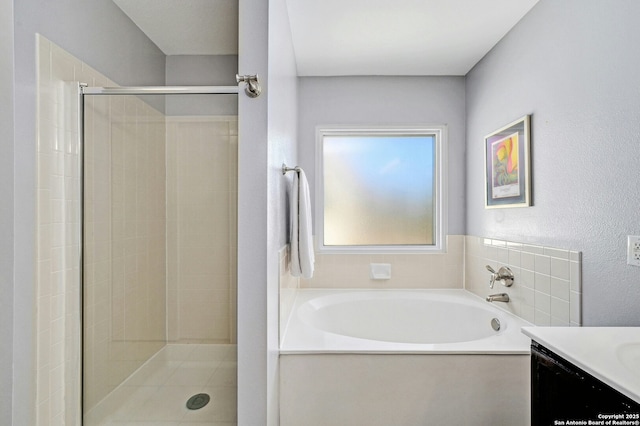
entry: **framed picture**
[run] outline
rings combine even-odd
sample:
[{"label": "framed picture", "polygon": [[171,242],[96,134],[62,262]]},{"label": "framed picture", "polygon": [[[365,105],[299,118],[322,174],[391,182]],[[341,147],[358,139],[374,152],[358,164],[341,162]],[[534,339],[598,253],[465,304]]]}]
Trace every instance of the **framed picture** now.
[{"label": "framed picture", "polygon": [[530,162],[530,116],[527,115],[493,132],[485,137],[485,208],[527,207],[531,205]]}]

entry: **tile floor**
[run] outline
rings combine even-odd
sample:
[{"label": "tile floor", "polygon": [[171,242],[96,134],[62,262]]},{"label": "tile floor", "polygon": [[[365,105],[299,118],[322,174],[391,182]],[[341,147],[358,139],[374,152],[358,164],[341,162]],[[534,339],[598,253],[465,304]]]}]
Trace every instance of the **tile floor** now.
[{"label": "tile floor", "polygon": [[[188,425],[235,426],[237,410],[237,353],[235,345],[194,344],[168,344],[94,408],[84,415],[84,426],[181,426]],[[190,410],[186,408],[186,403],[189,398],[198,393],[208,393],[211,399],[206,406],[198,410]]]}]

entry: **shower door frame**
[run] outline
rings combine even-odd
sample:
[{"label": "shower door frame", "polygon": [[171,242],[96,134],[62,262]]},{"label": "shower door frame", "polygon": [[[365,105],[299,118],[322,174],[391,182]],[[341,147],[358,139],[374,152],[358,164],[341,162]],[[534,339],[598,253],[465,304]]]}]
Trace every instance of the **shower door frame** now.
[{"label": "shower door frame", "polygon": [[[78,82],[78,96],[77,100],[78,116],[78,139],[79,145],[78,149],[79,197],[79,237],[80,241],[79,264],[79,331],[79,347],[80,351],[79,364],[79,383],[77,383],[79,391],[79,424],[84,425],[84,344],[84,288],[85,280],[84,275],[85,243],[84,220],[84,196],[85,132],[84,124],[85,120],[84,101],[84,96],[145,95],[197,95],[240,94],[239,86],[149,86],[107,87],[89,86],[85,83]],[[262,94],[257,75],[251,76],[236,76],[237,83],[246,82],[245,91],[248,97],[254,98]]]}]

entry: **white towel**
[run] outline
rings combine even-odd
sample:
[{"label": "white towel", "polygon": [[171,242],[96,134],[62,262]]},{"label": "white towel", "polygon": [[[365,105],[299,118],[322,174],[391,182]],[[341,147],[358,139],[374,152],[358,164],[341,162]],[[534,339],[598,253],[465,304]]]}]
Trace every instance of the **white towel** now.
[{"label": "white towel", "polygon": [[300,168],[299,172],[294,173],[292,190],[290,200],[290,208],[291,230],[290,240],[291,258],[291,274],[295,277],[301,276],[306,279],[312,278],[314,268],[314,254],[312,234],[312,224],[311,209],[309,187],[304,171]]}]

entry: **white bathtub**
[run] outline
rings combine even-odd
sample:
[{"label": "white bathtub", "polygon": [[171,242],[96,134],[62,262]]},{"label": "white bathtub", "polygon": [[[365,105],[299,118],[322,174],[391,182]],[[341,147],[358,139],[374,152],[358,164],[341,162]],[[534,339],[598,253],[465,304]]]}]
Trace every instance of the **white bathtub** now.
[{"label": "white bathtub", "polygon": [[[326,290],[304,289],[298,291],[281,344],[281,354],[306,353],[463,353],[528,354],[531,340],[520,332],[521,327],[532,325],[463,290]],[[494,318],[500,322],[500,328],[497,332],[491,327]]]},{"label": "white bathtub", "polygon": [[[281,344],[280,357],[280,426],[351,425],[383,426],[464,424],[470,426],[498,425],[525,426],[530,424],[530,341],[519,329],[530,324],[463,290],[317,290],[298,290]],[[499,319],[500,329],[496,332],[490,324],[493,318]]]}]

